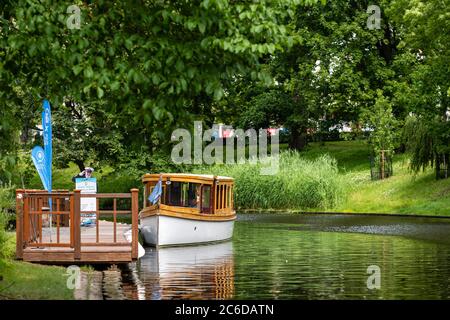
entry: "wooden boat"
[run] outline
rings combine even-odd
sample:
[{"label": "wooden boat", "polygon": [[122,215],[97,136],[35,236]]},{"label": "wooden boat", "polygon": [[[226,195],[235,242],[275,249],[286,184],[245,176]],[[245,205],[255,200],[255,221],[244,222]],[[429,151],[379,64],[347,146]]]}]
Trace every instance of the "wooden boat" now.
[{"label": "wooden boat", "polygon": [[[183,245],[227,240],[232,237],[236,214],[233,208],[233,178],[227,177],[208,175],[180,174],[145,174],[142,180],[144,184],[144,202],[143,209],[140,213],[141,230],[145,243],[156,246],[162,246]],[[158,203],[153,204],[148,198],[160,181],[161,192]]]}]

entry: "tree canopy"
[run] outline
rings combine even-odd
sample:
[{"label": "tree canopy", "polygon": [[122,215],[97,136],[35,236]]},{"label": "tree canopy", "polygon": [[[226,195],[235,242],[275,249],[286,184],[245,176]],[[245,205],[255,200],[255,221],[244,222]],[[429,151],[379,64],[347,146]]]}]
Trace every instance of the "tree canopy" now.
[{"label": "tree canopy", "polygon": [[[97,1],[5,0],[0,6],[0,100],[3,106],[0,110],[0,175],[12,166],[19,142],[30,143],[39,121],[40,102],[44,98],[51,100],[55,117],[58,166],[74,160],[81,168],[87,160],[116,162],[129,161],[131,154],[150,154],[170,149],[170,132],[177,127],[190,128],[193,120],[202,120],[208,127],[217,121],[242,127],[286,127],[290,133],[290,148],[301,149],[308,143],[308,135],[344,122],[351,122],[360,128],[369,126],[375,129],[371,132],[372,149],[377,150],[386,148],[400,150],[403,143],[412,152],[414,171],[434,163],[437,155],[450,154],[449,101],[449,0],[381,0],[378,4],[381,10],[380,28],[367,28],[369,0],[338,0],[334,1],[290,0],[233,1],[229,0],[163,1]],[[405,125],[415,120],[421,125],[431,138],[412,136]],[[73,19],[77,12],[67,9],[74,4],[80,8],[80,28],[74,28]]]}]

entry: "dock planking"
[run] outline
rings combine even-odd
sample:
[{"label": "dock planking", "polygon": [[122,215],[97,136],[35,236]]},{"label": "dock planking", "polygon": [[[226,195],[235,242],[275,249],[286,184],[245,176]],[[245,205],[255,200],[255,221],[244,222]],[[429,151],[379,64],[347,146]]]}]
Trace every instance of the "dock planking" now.
[{"label": "dock planking", "polygon": [[[50,193],[34,190],[17,190],[16,204],[17,208],[16,235],[17,241],[16,258],[24,261],[53,264],[92,264],[96,263],[105,264],[127,263],[136,260],[138,255],[138,189],[132,189],[130,194],[105,194],[89,195],[88,197],[96,196],[98,204],[99,199],[113,199],[114,206],[112,210],[101,210],[99,205],[96,212],[97,223],[91,226],[85,227],[80,225],[80,199],[84,196],[77,189],[73,192],[58,192]],[[117,210],[117,199],[129,199],[129,210]],[[117,223],[117,215],[131,215],[132,224]],[[50,211],[53,218],[51,235],[49,226],[44,224],[47,220]],[[101,220],[102,215],[112,216],[113,222]],[[125,233],[130,233],[131,237],[126,238]],[[48,208],[51,202],[52,209]]]}]

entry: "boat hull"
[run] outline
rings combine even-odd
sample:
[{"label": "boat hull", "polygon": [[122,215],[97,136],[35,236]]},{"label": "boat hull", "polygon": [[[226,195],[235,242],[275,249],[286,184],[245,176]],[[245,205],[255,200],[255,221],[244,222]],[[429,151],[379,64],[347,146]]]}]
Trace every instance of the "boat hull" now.
[{"label": "boat hull", "polygon": [[234,226],[234,220],[222,221],[213,221],[197,220],[180,217],[176,217],[161,215],[152,215],[141,219],[141,232],[146,244],[154,246],[166,246],[183,245],[223,241],[232,238]]}]

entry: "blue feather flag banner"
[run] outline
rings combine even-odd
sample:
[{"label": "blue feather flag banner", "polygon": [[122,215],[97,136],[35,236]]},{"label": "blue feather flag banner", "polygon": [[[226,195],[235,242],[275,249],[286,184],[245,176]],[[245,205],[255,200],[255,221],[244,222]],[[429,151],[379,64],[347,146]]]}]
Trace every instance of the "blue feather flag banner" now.
[{"label": "blue feather flag banner", "polygon": [[50,193],[52,190],[52,136],[51,113],[51,109],[50,104],[48,100],[44,100],[43,105],[42,121],[43,129],[44,146],[45,156],[45,166],[46,174],[48,181],[47,186],[48,184],[49,189],[47,189]]},{"label": "blue feather flag banner", "polygon": [[35,146],[32,150],[32,159],[34,164],[43,184],[44,188],[49,191],[49,184],[48,186],[49,181],[46,170],[46,161],[45,152],[43,148],[39,146]]},{"label": "blue feather flag banner", "polygon": [[[50,104],[48,100],[44,100],[43,104],[42,121],[44,144],[44,148],[39,146],[35,146],[32,150],[32,159],[38,173],[40,177],[44,187],[48,192],[52,193],[52,136],[51,115]],[[50,212],[52,211],[52,200],[53,199],[49,198],[49,202]],[[50,213],[50,230],[52,227],[52,216]],[[50,242],[52,242],[52,237],[50,232]]]},{"label": "blue feather flag banner", "polygon": [[159,200],[162,193],[162,178],[160,178],[158,182],[155,186],[152,192],[148,198],[148,199],[153,205],[157,203]]}]

